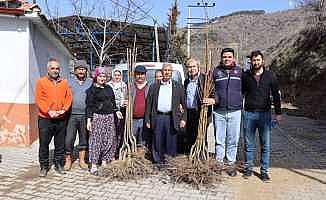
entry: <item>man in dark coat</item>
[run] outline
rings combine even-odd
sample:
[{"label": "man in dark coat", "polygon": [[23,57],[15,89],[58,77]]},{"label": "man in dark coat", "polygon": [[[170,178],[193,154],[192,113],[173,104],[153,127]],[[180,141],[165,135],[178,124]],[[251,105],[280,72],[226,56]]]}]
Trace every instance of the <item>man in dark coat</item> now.
[{"label": "man in dark coat", "polygon": [[186,128],[185,143],[186,143],[183,148],[184,148],[185,153],[189,153],[192,145],[195,143],[197,137],[197,133],[200,113],[201,104],[200,93],[201,88],[201,84],[204,80],[204,76],[200,72],[200,70],[199,61],[195,59],[192,58],[187,61],[186,65],[188,70],[188,77],[185,81],[184,83],[185,91],[185,99],[187,114],[187,123]]},{"label": "man in dark coat", "polygon": [[176,82],[171,79],[172,75],[172,65],[165,63],[162,68],[163,80],[159,82],[153,83],[150,87],[147,97],[146,101],[145,120],[146,127],[152,129],[153,133],[153,142],[152,147],[153,159],[155,163],[160,163],[164,162],[164,155],[166,154],[170,156],[176,156],[177,142],[177,132],[185,128],[186,122],[186,112],[185,108],[184,89],[181,84]]},{"label": "man in dark coat", "polygon": [[245,100],[243,120],[244,139],[245,149],[245,163],[244,178],[248,178],[252,175],[252,171],[254,164],[254,155],[256,134],[257,128],[259,137],[261,150],[260,153],[260,169],[261,175],[260,177],[262,181],[270,181],[270,177],[268,173],[270,152],[270,145],[271,141],[270,139],[271,131],[272,113],[271,108],[272,102],[270,97],[272,94],[272,98],[275,111],[273,118],[277,123],[280,123],[282,119],[281,100],[278,82],[272,71],[265,69],[263,53],[259,51],[253,51],[250,56],[252,65],[251,70],[244,72],[242,79],[242,90]]}]

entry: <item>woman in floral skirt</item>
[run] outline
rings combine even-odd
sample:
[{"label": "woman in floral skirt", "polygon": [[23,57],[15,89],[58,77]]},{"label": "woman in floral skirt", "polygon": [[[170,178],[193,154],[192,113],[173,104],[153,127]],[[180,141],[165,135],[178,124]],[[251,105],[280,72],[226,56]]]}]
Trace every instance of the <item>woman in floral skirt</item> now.
[{"label": "woman in floral skirt", "polygon": [[101,160],[103,164],[107,164],[113,160],[116,152],[116,145],[117,145],[115,125],[114,120],[114,114],[116,114],[118,119],[123,119],[122,113],[118,110],[115,102],[115,98],[114,93],[111,87],[106,84],[108,76],[105,68],[97,68],[95,72],[95,76],[94,83],[86,92],[87,93],[86,102],[87,128],[90,132],[89,141],[89,160],[91,164],[91,168],[90,170],[91,174],[97,175],[98,170],[97,165]]}]

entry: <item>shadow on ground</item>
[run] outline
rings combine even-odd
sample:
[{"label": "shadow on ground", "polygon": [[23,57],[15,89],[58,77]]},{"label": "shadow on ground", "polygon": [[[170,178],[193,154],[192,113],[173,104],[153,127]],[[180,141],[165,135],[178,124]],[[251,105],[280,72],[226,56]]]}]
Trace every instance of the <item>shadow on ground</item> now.
[{"label": "shadow on ground", "polygon": [[[321,171],[326,169],[326,121],[318,120],[313,120],[305,117],[301,117],[285,115],[282,124],[272,130],[271,139],[270,166],[272,168],[284,168],[292,172],[323,184],[326,184],[326,172]],[[239,141],[238,160],[240,170],[243,166],[244,156],[244,151],[243,132]],[[260,148],[258,135],[257,133],[256,140],[255,165],[259,167],[260,153]]]}]

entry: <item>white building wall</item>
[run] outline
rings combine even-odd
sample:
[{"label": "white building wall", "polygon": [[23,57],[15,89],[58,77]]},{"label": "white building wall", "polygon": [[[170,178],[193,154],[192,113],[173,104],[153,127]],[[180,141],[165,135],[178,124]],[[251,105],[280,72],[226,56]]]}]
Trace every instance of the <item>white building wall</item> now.
[{"label": "white building wall", "polygon": [[63,46],[59,44],[54,35],[43,31],[37,25],[30,23],[29,30],[30,34],[29,47],[30,56],[29,54],[29,102],[34,103],[35,86],[36,80],[42,76],[46,75],[47,71],[47,62],[50,57],[53,57],[59,60],[61,66],[61,70],[60,74],[65,78],[67,78],[69,74],[69,67],[70,55],[68,55],[66,50],[61,47]]},{"label": "white building wall", "polygon": [[29,98],[28,95],[28,63],[29,58],[28,54],[29,44],[28,25],[28,21],[17,18],[11,17],[9,18],[0,16],[0,63],[1,70],[0,77],[0,103],[28,103]]}]

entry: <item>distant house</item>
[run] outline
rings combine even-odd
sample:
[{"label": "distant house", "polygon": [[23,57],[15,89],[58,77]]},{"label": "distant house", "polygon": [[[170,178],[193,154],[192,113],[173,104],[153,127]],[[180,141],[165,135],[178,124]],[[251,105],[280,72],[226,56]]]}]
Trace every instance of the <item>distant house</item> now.
[{"label": "distant house", "polygon": [[55,57],[60,61],[62,69],[62,75],[67,77],[69,73],[68,65],[72,57],[70,52],[61,39],[53,30],[49,28],[47,19],[43,16],[39,14],[40,10],[38,6],[34,4],[29,4],[28,1],[20,0],[10,0],[6,1],[0,0],[0,64],[1,68],[0,79],[0,146],[24,146],[29,145],[38,138],[37,125],[37,110],[34,99],[35,89],[35,82],[41,76],[45,75],[47,71],[46,66],[49,57]]}]

